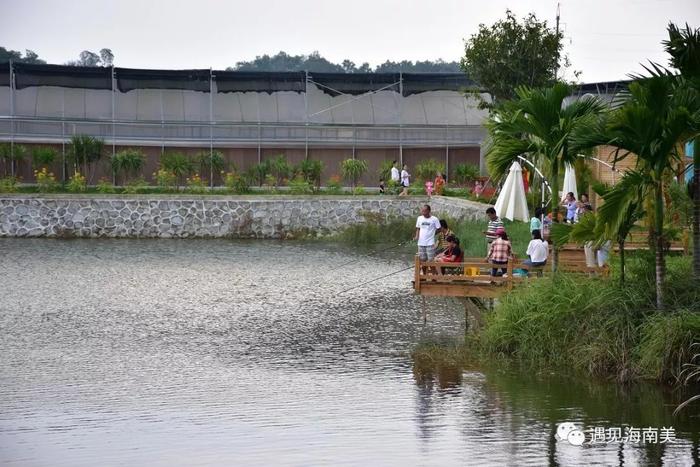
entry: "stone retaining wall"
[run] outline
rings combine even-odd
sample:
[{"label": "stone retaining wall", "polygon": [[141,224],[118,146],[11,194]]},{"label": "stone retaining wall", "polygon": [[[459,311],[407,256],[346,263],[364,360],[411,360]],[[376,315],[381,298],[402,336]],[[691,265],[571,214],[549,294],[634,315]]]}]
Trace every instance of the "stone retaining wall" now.
[{"label": "stone retaining wall", "polygon": [[447,215],[455,219],[475,218],[482,219],[486,205],[452,198],[434,197],[430,200],[424,197],[356,196],[208,196],[182,195],[18,195],[0,195],[0,237],[131,237],[170,238],[174,237],[289,238],[334,233],[352,224],[398,217],[415,217],[424,203],[429,202],[437,215]]}]

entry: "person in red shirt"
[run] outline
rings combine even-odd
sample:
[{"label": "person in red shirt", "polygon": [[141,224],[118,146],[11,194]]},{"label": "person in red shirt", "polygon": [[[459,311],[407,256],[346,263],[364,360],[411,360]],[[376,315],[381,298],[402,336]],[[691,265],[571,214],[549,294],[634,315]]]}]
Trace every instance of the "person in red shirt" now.
[{"label": "person in red shirt", "polygon": [[435,260],[441,262],[462,262],[463,258],[463,253],[459,246],[460,242],[458,238],[453,235],[448,235],[445,240],[447,241],[448,245],[446,249],[443,252],[436,256]]}]

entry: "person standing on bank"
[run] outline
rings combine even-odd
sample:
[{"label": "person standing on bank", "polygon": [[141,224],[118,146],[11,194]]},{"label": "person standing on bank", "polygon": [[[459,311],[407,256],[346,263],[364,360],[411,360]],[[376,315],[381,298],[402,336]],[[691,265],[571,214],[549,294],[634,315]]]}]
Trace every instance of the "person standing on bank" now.
[{"label": "person standing on bank", "polygon": [[404,164],[403,169],[401,172],[401,185],[403,188],[402,193],[401,191],[400,196],[407,196],[408,194],[408,190],[410,178],[410,175],[407,169],[408,167],[409,166],[405,165]]},{"label": "person standing on bank", "polygon": [[400,183],[400,173],[397,167],[397,162],[394,160],[392,164],[391,171],[391,180],[397,185],[401,184]]},{"label": "person standing on bank", "polygon": [[421,214],[417,219],[414,240],[417,240],[419,257],[420,261],[433,261],[435,257],[435,235],[440,231],[441,227],[439,219],[435,216],[431,216],[431,207],[426,204],[421,209]]}]

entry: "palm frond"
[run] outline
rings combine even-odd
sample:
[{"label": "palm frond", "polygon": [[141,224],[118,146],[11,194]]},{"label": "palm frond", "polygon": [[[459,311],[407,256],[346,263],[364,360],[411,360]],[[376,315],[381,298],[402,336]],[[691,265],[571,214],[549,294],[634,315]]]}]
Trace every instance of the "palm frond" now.
[{"label": "palm frond", "polygon": [[649,175],[637,170],[631,170],[626,172],[618,183],[613,187],[603,193],[604,203],[598,210],[598,224],[597,229],[600,235],[604,235],[609,238],[616,238],[620,232],[630,220],[630,215],[634,215],[639,212],[641,199],[642,200],[646,192],[653,183],[653,181]]}]

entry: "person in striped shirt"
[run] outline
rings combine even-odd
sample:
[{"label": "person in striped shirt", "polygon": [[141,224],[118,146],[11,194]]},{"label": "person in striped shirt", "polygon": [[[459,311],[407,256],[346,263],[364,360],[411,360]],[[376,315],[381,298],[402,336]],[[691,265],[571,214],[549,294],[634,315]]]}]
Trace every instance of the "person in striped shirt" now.
[{"label": "person in striped shirt", "polygon": [[490,207],[485,211],[489,219],[487,227],[487,230],[482,233],[484,233],[489,246],[497,237],[496,231],[500,228],[503,229],[504,225],[502,221],[498,216],[494,208]]}]

